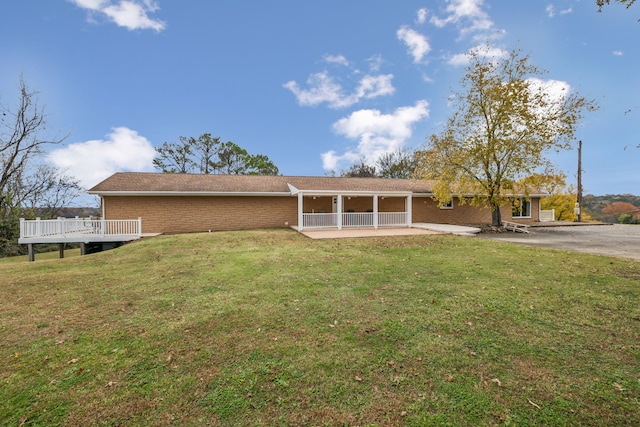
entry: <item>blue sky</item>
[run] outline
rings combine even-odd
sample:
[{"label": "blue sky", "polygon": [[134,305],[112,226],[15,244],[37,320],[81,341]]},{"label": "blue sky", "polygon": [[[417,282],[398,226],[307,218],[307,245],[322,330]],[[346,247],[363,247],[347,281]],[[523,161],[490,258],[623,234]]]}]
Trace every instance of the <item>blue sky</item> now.
[{"label": "blue sky", "polygon": [[[601,110],[587,114],[576,137],[583,141],[584,193],[640,193],[640,67],[639,24],[640,7],[608,6],[599,14],[594,0],[401,0],[248,1],[166,0],[4,0],[0,8],[0,100],[5,106],[16,103],[19,75],[37,92],[48,116],[48,136],[69,134],[64,145],[51,150],[46,159],[66,169],[89,188],[116,171],[153,171],[154,146],[207,132],[240,145],[251,153],[268,155],[285,175],[324,175],[329,169],[340,171],[361,158],[372,162],[382,152],[422,147],[428,135],[439,132],[450,112],[446,98],[458,88],[466,52],[488,41],[496,54],[518,47],[531,56],[531,62],[549,72],[543,77],[597,101]],[[557,164],[575,184],[577,151],[554,155]]]}]

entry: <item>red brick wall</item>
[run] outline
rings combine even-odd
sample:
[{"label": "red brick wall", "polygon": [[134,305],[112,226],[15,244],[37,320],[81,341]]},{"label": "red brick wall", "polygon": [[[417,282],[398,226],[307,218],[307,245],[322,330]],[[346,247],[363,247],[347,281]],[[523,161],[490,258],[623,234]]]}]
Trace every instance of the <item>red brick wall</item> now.
[{"label": "red brick wall", "polygon": [[[260,228],[276,228],[297,225],[297,197],[174,196],[105,196],[103,200],[106,219],[133,219],[142,218],[143,233],[163,233],[167,234]],[[412,197],[413,222],[441,223],[463,225],[491,224],[491,210],[487,207],[478,207],[467,204],[461,206],[455,198],[453,209],[440,209],[431,197]],[[332,197],[304,197],[304,212],[332,212]],[[353,197],[349,200],[345,196],[343,209],[364,212],[373,208],[373,197]],[[379,212],[404,212],[405,199],[401,197],[379,197]],[[528,223],[538,221],[539,199],[531,199],[531,218],[514,218],[515,222]],[[502,211],[502,219],[511,220],[511,206],[503,206]]]},{"label": "red brick wall", "polygon": [[[492,220],[491,211],[488,206],[474,206],[467,203],[460,205],[459,199],[453,198],[453,209],[443,209],[439,208],[437,202],[430,197],[414,197],[412,205],[413,213],[413,222],[442,223],[460,225],[474,225],[491,224]],[[508,221],[512,220],[521,223],[529,223],[539,221],[539,198],[531,198],[531,218],[512,218],[511,205],[506,205],[501,207],[501,213],[502,219]]]},{"label": "red brick wall", "polygon": [[106,219],[135,219],[141,216],[143,233],[164,233],[168,234],[242,229],[286,227],[297,224],[297,197],[243,197],[169,196],[107,196],[103,199]]}]

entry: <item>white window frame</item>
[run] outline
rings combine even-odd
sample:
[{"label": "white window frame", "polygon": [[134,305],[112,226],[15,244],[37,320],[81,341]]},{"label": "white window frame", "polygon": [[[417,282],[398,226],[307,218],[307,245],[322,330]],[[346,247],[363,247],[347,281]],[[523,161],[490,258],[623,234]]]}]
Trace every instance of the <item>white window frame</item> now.
[{"label": "white window frame", "polygon": [[439,203],[439,208],[442,209],[452,209],[454,208],[454,204],[453,199],[452,197],[448,203]]},{"label": "white window frame", "polygon": [[[513,200],[512,206],[512,218],[531,218],[532,209],[531,199],[524,197],[518,197]],[[514,214],[516,200],[519,200],[520,206],[518,209],[519,215]],[[528,215],[522,215],[523,211],[528,211]],[[523,209],[524,206],[528,206],[528,209]]]}]

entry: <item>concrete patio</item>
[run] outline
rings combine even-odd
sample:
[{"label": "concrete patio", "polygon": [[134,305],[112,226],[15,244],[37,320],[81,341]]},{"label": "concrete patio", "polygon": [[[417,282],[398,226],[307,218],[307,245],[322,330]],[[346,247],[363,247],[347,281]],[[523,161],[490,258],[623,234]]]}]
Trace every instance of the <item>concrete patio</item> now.
[{"label": "concrete patio", "polygon": [[409,227],[377,228],[379,229],[367,228],[357,228],[327,229],[313,230],[305,229],[300,233],[312,239],[327,239],[348,238],[371,237],[396,236],[421,235],[453,234],[467,236],[474,236],[481,231],[480,228],[441,224],[416,223]]}]

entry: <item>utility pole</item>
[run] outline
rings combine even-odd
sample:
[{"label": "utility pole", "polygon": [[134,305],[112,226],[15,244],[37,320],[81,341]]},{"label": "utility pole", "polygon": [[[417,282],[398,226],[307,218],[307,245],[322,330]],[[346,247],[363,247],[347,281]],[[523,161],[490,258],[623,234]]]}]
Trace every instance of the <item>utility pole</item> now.
[{"label": "utility pole", "polygon": [[582,185],[582,142],[581,139],[578,143],[578,160],[577,183],[577,197],[576,210],[577,222],[582,222],[582,217],[581,213],[582,209],[582,190],[583,192]]}]

